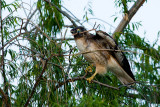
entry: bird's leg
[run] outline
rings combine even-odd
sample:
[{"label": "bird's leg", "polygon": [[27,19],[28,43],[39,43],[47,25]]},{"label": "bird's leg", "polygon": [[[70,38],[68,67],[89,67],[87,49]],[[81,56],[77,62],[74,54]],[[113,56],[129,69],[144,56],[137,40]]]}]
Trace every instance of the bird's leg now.
[{"label": "bird's leg", "polygon": [[87,73],[88,71],[91,72],[92,72],[92,70],[93,64],[92,64],[86,68],[85,72]]},{"label": "bird's leg", "polygon": [[105,74],[106,72],[106,67],[105,66],[100,64],[96,64],[96,71],[95,72],[91,77],[87,78],[87,80],[90,84],[92,80],[93,80],[97,73],[101,74]]},{"label": "bird's leg", "polygon": [[87,78],[87,80],[90,84],[91,82],[94,78],[96,76],[97,72],[95,72],[91,77]]}]

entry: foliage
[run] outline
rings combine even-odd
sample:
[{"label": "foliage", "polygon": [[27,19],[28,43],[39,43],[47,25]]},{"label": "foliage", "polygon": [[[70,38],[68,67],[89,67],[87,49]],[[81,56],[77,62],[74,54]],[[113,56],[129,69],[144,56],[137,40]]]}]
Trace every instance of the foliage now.
[{"label": "foliage", "polygon": [[[160,92],[159,88],[160,78],[159,74],[160,72],[160,47],[156,41],[152,44],[148,42],[143,38],[134,33],[141,26],[141,22],[129,23],[122,34],[118,32],[117,40],[132,66],[132,71],[136,71],[135,76],[137,83],[132,86],[123,86],[113,74],[109,72],[103,76],[97,75],[94,80],[114,87],[118,87],[119,90],[113,89],[97,83],[89,83],[83,78],[79,78],[86,75],[85,70],[89,65],[89,64],[78,52],[77,48],[73,46],[72,40],[66,40],[62,38],[66,36],[67,29],[64,24],[65,18],[64,20],[65,15],[60,12],[51,4],[52,3],[56,5],[60,10],[62,6],[62,0],[52,0],[50,4],[44,0],[38,0],[34,5],[34,9],[28,12],[27,19],[18,16],[14,16],[12,13],[21,7],[21,3],[18,1],[8,4],[3,0],[2,1],[2,10],[3,12],[6,8],[11,14],[6,17],[2,20],[1,39],[3,41],[1,44],[0,50],[3,54],[1,57],[1,72],[3,81],[0,85],[0,89],[4,92],[0,92],[0,105],[5,106],[5,100],[3,93],[7,95],[8,104],[12,106],[20,106],[27,105],[27,101],[29,100],[29,106],[76,106],[80,107],[85,106],[89,107],[124,106],[149,106],[153,105],[158,106],[160,102],[160,97],[159,99]],[[115,6],[122,8],[124,14],[127,12],[127,3],[134,3],[136,0],[115,0]],[[84,9],[84,20],[89,19],[88,13],[93,15],[91,0]],[[90,77],[94,72],[88,72],[86,78]],[[66,30],[63,36],[63,30]]]}]

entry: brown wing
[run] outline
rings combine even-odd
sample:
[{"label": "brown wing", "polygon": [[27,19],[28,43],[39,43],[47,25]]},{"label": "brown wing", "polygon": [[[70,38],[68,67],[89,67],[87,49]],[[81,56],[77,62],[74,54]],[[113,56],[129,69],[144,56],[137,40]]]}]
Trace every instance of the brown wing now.
[{"label": "brown wing", "polygon": [[[98,43],[103,43],[103,47],[104,45],[106,49],[109,49],[120,50],[120,49],[115,41],[110,35],[105,32],[101,31],[97,31],[96,34],[96,36],[94,38],[100,42]],[[127,74],[134,80],[135,80],[133,73],[131,71],[129,63],[127,59],[122,51],[110,51],[110,53],[117,61]]]}]

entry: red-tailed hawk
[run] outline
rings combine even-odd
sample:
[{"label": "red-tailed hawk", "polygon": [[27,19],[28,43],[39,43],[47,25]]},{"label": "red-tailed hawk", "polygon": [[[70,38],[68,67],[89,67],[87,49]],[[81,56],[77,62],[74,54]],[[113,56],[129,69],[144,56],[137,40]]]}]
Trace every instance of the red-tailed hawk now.
[{"label": "red-tailed hawk", "polygon": [[[93,51],[93,52],[83,54],[84,58],[96,67],[96,70],[94,74],[89,78],[88,79],[89,82],[93,79],[96,74],[105,74],[107,71],[108,70],[114,73],[121,82],[123,84],[127,84],[134,83],[135,79],[131,71],[130,66],[127,59],[122,51],[113,51],[114,50],[120,50],[117,44],[111,36],[110,36],[106,33],[102,31],[96,31],[96,35],[90,34],[84,27],[80,26],[79,27],[73,28],[71,31],[72,35],[73,34],[77,47],[80,51],[80,52]],[[101,49],[111,49],[112,51],[94,51]]]}]

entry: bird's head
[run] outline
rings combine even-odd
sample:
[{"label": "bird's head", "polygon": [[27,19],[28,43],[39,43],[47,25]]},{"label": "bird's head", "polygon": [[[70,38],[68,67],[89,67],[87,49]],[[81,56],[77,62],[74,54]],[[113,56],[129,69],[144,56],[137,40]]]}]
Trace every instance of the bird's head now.
[{"label": "bird's head", "polygon": [[84,33],[87,33],[85,31],[87,30],[83,27],[81,26],[77,26],[79,27],[76,27],[71,30],[72,35],[75,37],[82,37]]}]

